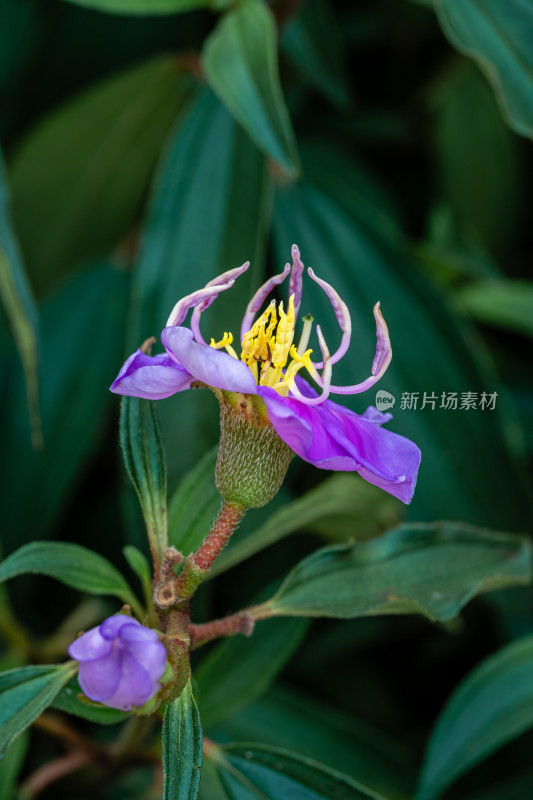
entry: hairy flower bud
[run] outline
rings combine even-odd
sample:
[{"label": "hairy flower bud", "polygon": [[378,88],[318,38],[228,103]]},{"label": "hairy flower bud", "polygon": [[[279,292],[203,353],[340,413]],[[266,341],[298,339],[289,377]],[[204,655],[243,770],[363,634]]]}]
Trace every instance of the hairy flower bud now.
[{"label": "hairy flower bud", "polygon": [[126,711],[142,706],[159,692],[161,685],[160,680],[165,672],[167,653],[156,631],[145,627],[133,618],[120,613],[108,618],[100,625],[83,634],[68,647],[70,657],[80,662],[79,677],[80,686],[87,697],[104,705]]}]

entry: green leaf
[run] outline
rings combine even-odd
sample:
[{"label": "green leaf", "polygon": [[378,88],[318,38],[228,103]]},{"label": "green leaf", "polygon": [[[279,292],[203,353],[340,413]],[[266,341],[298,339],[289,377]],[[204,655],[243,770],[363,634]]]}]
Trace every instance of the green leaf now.
[{"label": "green leaf", "polygon": [[265,691],[299,646],[307,629],[307,624],[301,620],[271,620],[257,626],[250,638],[239,635],[228,639],[218,644],[200,664],[194,673],[198,688],[198,696],[204,724],[208,727],[253,701]]},{"label": "green leaf", "polygon": [[146,16],[158,14],[170,14],[188,11],[195,8],[206,7],[211,5],[212,0],[64,0],[73,4],[111,14],[134,15]]},{"label": "green leaf", "polygon": [[528,636],[506,646],[476,667],[456,689],[442,711],[430,739],[421,778],[420,787],[416,796],[417,800],[430,800],[437,797],[461,775],[505,744],[533,726],[533,636]]},{"label": "green leaf", "polygon": [[169,536],[169,542],[185,555],[194,552],[202,542],[210,529],[221,505],[221,497],[216,487],[214,478],[218,449],[218,445],[208,451],[198,463],[184,478],[179,484],[170,501],[168,514]]},{"label": "green leaf", "polygon": [[[386,427],[415,441],[423,453],[415,495],[407,513],[412,519],[427,520],[452,516],[473,524],[523,530],[530,515],[522,474],[512,456],[509,441],[516,448],[516,421],[507,412],[504,392],[476,332],[451,310],[442,293],[436,291],[396,242],[368,227],[352,200],[353,186],[340,171],[328,189],[332,198],[305,181],[278,189],[274,210],[276,263],[284,263],[293,242],[299,243],[304,264],[315,267],[319,276],[335,287],[349,308],[352,320],[352,344],[347,356],[334,366],[334,383],[349,385],[369,374],[376,345],[372,308],[377,299],[388,325],[394,354],[391,364],[376,390],[386,390],[395,396],[394,419]],[[495,413],[440,410],[442,392],[499,392]],[[306,283],[302,313],[311,313],[320,325],[331,348],[341,337],[327,297]],[[359,413],[375,401],[376,392],[342,398],[342,404]],[[401,408],[402,393],[419,393],[418,410]],[[424,392],[437,394],[436,409],[421,408]]]},{"label": "green leaf", "polygon": [[[140,259],[133,276],[130,346],[132,350],[151,334],[159,335],[176,301],[203,286],[216,275],[249,260],[253,264],[230,291],[223,293],[202,317],[203,336],[219,338],[224,329],[236,331],[250,297],[263,279],[265,236],[271,212],[271,180],[262,155],[210,90],[206,89],[199,97],[163,155],[150,206]],[[219,439],[218,406],[210,392],[196,390],[182,393],[159,405],[169,460],[171,487]]]},{"label": "green leaf", "polygon": [[319,486],[275,512],[261,525],[243,539],[236,537],[218,559],[212,571],[213,575],[223,572],[293,532],[302,529],[332,536],[342,527],[344,537],[356,539],[367,538],[382,532],[398,523],[402,514],[401,503],[366,483],[356,475],[338,474],[324,480]]},{"label": "green leaf", "polygon": [[533,337],[533,284],[523,281],[501,281],[491,280],[467,284],[459,293],[459,298],[462,306],[476,321]]},{"label": "green leaf", "polygon": [[275,21],[269,8],[260,0],[242,0],[221,19],[213,32],[205,42],[202,58],[207,78],[213,89],[260,148],[291,173],[295,173],[298,167],[295,141],[288,112],[284,102],[279,79],[277,60],[277,37]]},{"label": "green leaf", "polygon": [[101,705],[88,700],[83,695],[76,676],[74,676],[61,690],[57,695],[51,706],[68,714],[76,716],[98,724],[109,725],[116,724],[125,720],[130,716],[128,713]]},{"label": "green leaf", "polygon": [[35,667],[24,667],[11,670],[0,674],[0,754],[4,753],[14,739],[38,717],[51,703],[60,690],[70,679],[74,675],[78,668],[77,662],[67,662],[66,664]]},{"label": "green leaf", "polygon": [[[68,498],[99,444],[105,429],[113,395],[107,390],[118,371],[123,355],[123,339],[128,281],[126,273],[105,264],[98,264],[88,268],[71,280],[46,302],[41,311],[42,367],[40,393],[45,449],[39,453],[33,450],[29,441],[23,395],[24,389],[19,375],[12,374],[9,363],[2,363],[2,416],[11,422],[4,427],[0,452],[0,471],[2,475],[2,538],[6,550],[12,549],[31,539],[45,538],[60,511],[68,512]],[[31,489],[31,503],[27,498]]]},{"label": "green leaf", "polygon": [[69,586],[83,592],[100,595],[105,594],[114,595],[126,603],[130,603],[135,610],[139,610],[139,604],[124,578],[107,559],[87,548],[74,544],[59,542],[34,542],[23,546],[5,559],[0,565],[0,583],[19,575],[32,573],[46,575],[57,579]]},{"label": "green leaf", "polygon": [[531,577],[531,548],[527,538],[473,528],[459,523],[403,525],[378,539],[351,545],[336,546],[322,549],[302,561],[289,575],[275,596],[265,604],[258,606],[257,618],[283,615],[350,618],[369,615],[418,613],[434,620],[444,621],[453,618],[476,594],[507,586],[527,583]]},{"label": "green leaf", "polygon": [[152,596],[152,577],[150,564],[142,552],[132,545],[127,545],[123,550],[124,555],[130,567],[138,577],[141,583],[146,604],[148,606],[150,605]]},{"label": "green leaf", "polygon": [[348,105],[350,96],[340,54],[340,46],[341,40],[334,15],[328,3],[323,0],[308,0],[300,9],[298,15],[294,16],[282,30],[281,45],[284,53],[301,71],[307,80],[316,86],[331,102],[341,107]]},{"label": "green leaf", "polygon": [[508,122],[517,133],[527,136],[533,135],[533,56],[530,33],[533,25],[533,10],[531,4],[516,0],[441,0],[436,0],[436,8],[440,23],[447,38],[459,51],[471,57],[476,61],[492,83]]},{"label": "green leaf", "polygon": [[164,718],[162,739],[163,747],[163,763],[164,781],[163,800],[193,800],[197,797],[202,765],[202,731],[199,713],[192,692],[190,678],[180,696],[166,707]]},{"label": "green leaf", "polygon": [[45,290],[75,263],[106,251],[130,231],[143,204],[156,160],[173,122],[190,95],[192,82],[172,54],[151,59],[103,80],[50,113],[32,129],[20,144],[8,168],[12,187],[14,220],[31,275],[37,291]]},{"label": "green leaf", "polygon": [[213,752],[212,759],[218,769],[220,780],[225,790],[228,800],[273,800],[279,798],[300,798],[308,800],[383,800],[381,796],[348,777],[317,762],[280,748],[245,743],[228,745]]},{"label": "green leaf", "polygon": [[5,800],[12,800],[15,796],[15,790],[19,774],[23,765],[29,745],[29,733],[26,730],[13,741],[8,753],[0,760],[0,796]]},{"label": "green leaf", "polygon": [[150,400],[123,396],[121,404],[120,427],[120,442],[126,468],[140,501],[154,558],[156,570],[161,563],[168,544],[167,523],[167,469],[165,448],[161,432],[158,414],[155,403]]},{"label": "green leaf", "polygon": [[25,271],[20,251],[11,226],[8,196],[3,161],[0,155],[0,294],[17,346],[24,370],[26,385],[26,390],[33,444],[36,449],[42,446],[42,428],[39,405],[38,366],[37,311]]}]

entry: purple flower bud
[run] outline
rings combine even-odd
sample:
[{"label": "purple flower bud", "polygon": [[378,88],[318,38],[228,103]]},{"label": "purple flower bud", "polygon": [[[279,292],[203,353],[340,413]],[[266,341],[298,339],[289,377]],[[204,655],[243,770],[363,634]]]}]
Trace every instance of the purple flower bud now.
[{"label": "purple flower bud", "polygon": [[85,695],[89,698],[110,707],[128,711],[134,706],[141,707],[161,689],[159,681],[165,670],[167,655],[164,645],[160,642],[157,632],[142,625],[136,620],[123,614],[117,614],[106,619],[101,625],[86,632],[69,646],[68,653],[74,659],[80,662],[79,683]]}]

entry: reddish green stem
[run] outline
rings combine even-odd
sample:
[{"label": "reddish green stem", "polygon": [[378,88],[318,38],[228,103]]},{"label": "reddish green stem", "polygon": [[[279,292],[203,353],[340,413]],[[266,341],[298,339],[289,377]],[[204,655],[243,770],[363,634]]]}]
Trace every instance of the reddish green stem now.
[{"label": "reddish green stem", "polygon": [[197,647],[210,641],[217,638],[232,636],[238,634],[242,634],[246,636],[250,636],[254,628],[255,622],[247,611],[240,611],[235,614],[203,624],[196,625],[194,624],[189,625],[189,631],[192,647]]},{"label": "reddish green stem", "polygon": [[215,561],[226,545],[247,510],[238,504],[224,502],[220,510],[216,520],[210,532],[198,550],[187,558],[177,582],[177,595],[182,601],[190,598],[208,574]]}]

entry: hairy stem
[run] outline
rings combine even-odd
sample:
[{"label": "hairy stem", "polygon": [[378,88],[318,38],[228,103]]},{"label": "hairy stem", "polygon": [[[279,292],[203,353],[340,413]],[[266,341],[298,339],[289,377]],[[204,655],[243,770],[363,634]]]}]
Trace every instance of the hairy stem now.
[{"label": "hairy stem", "polygon": [[198,550],[186,559],[181,573],[177,580],[176,588],[178,598],[183,601],[191,597],[202,582],[207,576],[216,559],[223,550],[245,513],[246,509],[236,503],[224,502],[210,532]]},{"label": "hairy stem", "polygon": [[255,623],[253,619],[247,611],[240,611],[235,614],[203,624],[198,625],[194,624],[189,625],[189,631],[191,642],[191,647],[196,648],[216,638],[232,636],[239,634],[250,636],[253,631]]}]

